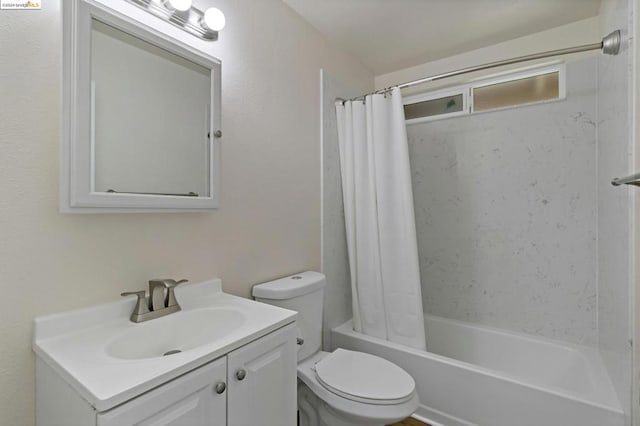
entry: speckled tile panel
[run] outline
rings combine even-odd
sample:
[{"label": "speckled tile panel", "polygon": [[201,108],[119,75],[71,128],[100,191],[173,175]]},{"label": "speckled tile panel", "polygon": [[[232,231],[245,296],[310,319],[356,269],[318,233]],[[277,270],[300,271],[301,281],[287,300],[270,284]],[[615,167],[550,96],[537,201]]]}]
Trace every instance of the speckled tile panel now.
[{"label": "speckled tile panel", "polygon": [[596,344],[596,302],[596,92],[597,60],[592,58],[567,65],[567,99],[559,101],[418,124],[408,126],[424,307],[429,314],[530,333],[576,343]]}]

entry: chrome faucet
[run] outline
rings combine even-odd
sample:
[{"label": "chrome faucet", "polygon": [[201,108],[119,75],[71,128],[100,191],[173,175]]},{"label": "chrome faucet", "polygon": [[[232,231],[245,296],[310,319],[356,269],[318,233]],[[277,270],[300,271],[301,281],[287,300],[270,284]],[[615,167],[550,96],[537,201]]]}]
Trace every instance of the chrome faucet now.
[{"label": "chrome faucet", "polygon": [[177,281],[173,279],[153,279],[149,281],[149,294],[148,299],[144,290],[132,292],[122,292],[121,296],[135,295],[138,297],[136,305],[130,319],[133,322],[137,323],[161,317],[181,310],[181,309],[176,299],[174,290],[176,286],[189,281],[185,279]]}]

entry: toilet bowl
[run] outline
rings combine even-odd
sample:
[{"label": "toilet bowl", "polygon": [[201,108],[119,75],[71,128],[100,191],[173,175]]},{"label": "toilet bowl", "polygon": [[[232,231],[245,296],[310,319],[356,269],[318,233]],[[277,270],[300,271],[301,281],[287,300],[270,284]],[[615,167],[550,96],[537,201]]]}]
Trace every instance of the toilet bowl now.
[{"label": "toilet bowl", "polygon": [[298,407],[300,415],[300,426],[377,426],[395,422],[410,416],[417,409],[419,402],[413,378],[400,367],[380,357],[360,352],[337,349],[333,353],[321,351],[322,306],[325,281],[324,275],[316,272],[306,272],[253,286],[253,296],[258,301],[297,311],[299,315],[297,325],[299,330],[298,347]]},{"label": "toilet bowl", "polygon": [[[381,358],[363,353],[338,349],[332,353],[318,352],[298,364],[298,379],[318,398],[315,402],[315,408],[318,412],[318,425],[382,425],[402,420],[415,411],[419,403],[414,382],[410,375],[394,364]],[[315,426],[310,421],[309,426]]]}]

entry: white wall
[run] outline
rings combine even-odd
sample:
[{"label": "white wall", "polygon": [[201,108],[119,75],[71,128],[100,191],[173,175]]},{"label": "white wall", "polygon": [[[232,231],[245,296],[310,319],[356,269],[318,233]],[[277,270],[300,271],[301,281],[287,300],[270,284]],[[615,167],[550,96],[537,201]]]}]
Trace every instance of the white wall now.
[{"label": "white wall", "polygon": [[[221,208],[212,213],[68,215],[58,213],[59,175],[61,60],[61,24],[60,1],[45,1],[41,11],[0,11],[0,207],[0,263],[1,279],[0,316],[0,424],[27,426],[34,422],[34,359],[30,348],[31,320],[36,316],[116,300],[121,291],[143,288],[150,277],[163,276],[201,280],[212,277],[221,277],[226,291],[246,297],[254,283],[302,270],[320,268],[320,151],[318,143],[320,109],[319,68],[324,68],[356,89],[370,90],[374,77],[356,61],[328,42],[279,0],[215,0],[228,17],[220,42],[212,43],[210,53],[223,61],[223,122]],[[215,4],[204,0],[196,5]]]},{"label": "white wall", "polygon": [[631,187],[613,187],[610,183],[611,178],[632,174],[631,139],[631,124],[634,118],[631,112],[631,83],[630,66],[632,58],[628,43],[631,5],[630,0],[606,0],[602,6],[599,25],[602,36],[616,29],[622,29],[625,40],[618,56],[600,56],[598,66],[598,147],[597,158],[598,180],[598,325],[599,349],[625,413],[629,414],[631,405],[631,303],[630,280],[632,252],[631,223],[632,193],[638,190]]}]

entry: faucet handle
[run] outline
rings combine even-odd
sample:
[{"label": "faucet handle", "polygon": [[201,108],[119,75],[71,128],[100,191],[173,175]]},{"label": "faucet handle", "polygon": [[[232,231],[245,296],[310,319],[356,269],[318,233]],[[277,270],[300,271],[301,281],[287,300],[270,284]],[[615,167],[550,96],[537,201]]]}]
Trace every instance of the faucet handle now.
[{"label": "faucet handle", "polygon": [[167,279],[169,280],[165,280],[165,281],[167,288],[173,288],[180,284],[188,282],[188,280],[186,279],[181,279],[177,281],[172,279]]},{"label": "faucet handle", "polygon": [[136,305],[132,314],[132,321],[134,316],[141,315],[149,312],[146,299],[146,294],[145,290],[139,290],[141,291],[125,292],[121,293],[121,296],[126,296],[133,295],[137,296],[137,300]]},{"label": "faucet handle", "polygon": [[160,286],[164,288],[172,288],[176,286],[181,283],[188,282],[188,280],[184,279],[177,281],[173,279],[159,278],[155,278],[149,281],[150,288],[151,287]]},{"label": "faucet handle", "polygon": [[173,306],[178,304],[175,296],[174,289],[177,285],[188,282],[187,278],[177,281],[170,279],[172,280],[166,280],[166,286],[168,290],[166,295],[165,306],[168,307]]},{"label": "faucet handle", "polygon": [[188,282],[188,280],[186,279],[181,279],[177,281],[173,279],[159,279],[156,281],[162,281],[165,285],[166,288],[172,288],[180,284]]}]

